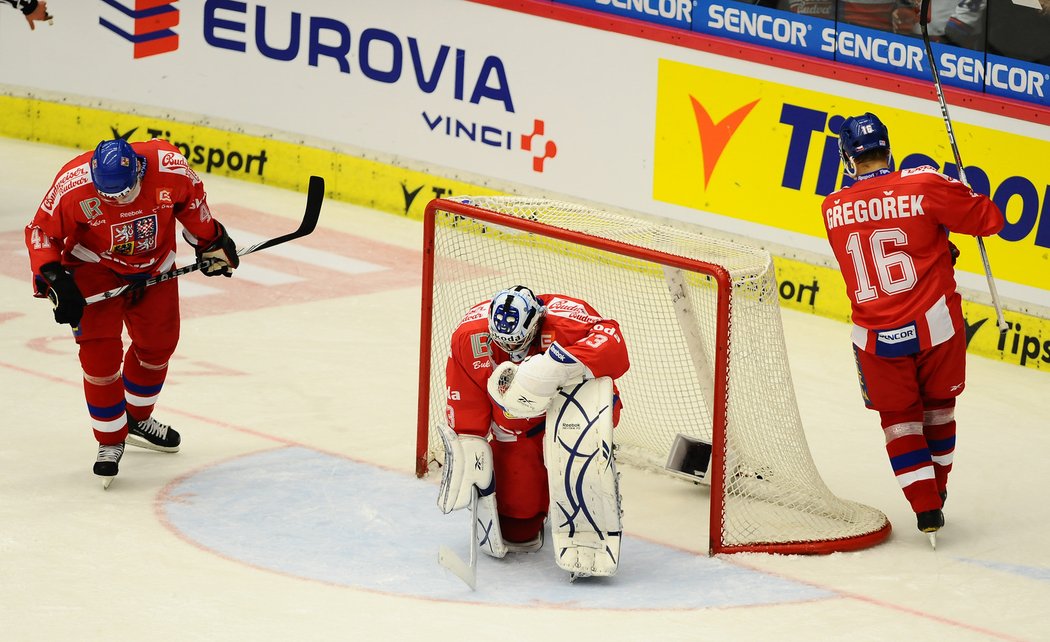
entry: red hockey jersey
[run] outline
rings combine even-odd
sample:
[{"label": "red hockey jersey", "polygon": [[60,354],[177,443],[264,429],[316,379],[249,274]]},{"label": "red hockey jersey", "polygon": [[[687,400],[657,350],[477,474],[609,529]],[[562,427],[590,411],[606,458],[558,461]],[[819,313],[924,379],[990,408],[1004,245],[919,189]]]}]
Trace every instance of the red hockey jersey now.
[{"label": "red hockey jersey", "polygon": [[[451,341],[451,353],[446,365],[447,397],[447,418],[449,426],[459,434],[487,435],[491,427],[504,433],[498,437],[511,440],[517,435],[544,424],[544,416],[528,419],[508,418],[487,394],[487,381],[495,366],[508,360],[509,356],[489,339],[487,314],[490,301],[484,301],[470,309],[453,334]],[[529,354],[540,354],[556,341],[588,369],[587,376],[619,378],[629,369],[629,363],[626,346],[617,321],[602,317],[593,307],[581,300],[558,294],[545,294],[538,297],[547,312]],[[615,412],[619,411],[620,403],[617,392]]]},{"label": "red hockey jersey", "polygon": [[219,230],[209,211],[203,184],[179,150],[166,141],[155,139],[131,144],[135,152],[147,160],[139,196],[129,204],[119,205],[103,201],[94,188],[89,166],[93,152],[84,152],[62,167],[25,232],[33,274],[38,274],[42,265],[56,261],[68,266],[84,263],[99,263],[121,275],[152,276],[171,269],[175,261],[177,219],[201,244],[208,244],[218,238]]},{"label": "red hockey jersey", "polygon": [[868,177],[827,196],[821,207],[828,238],[838,263],[852,304],[853,342],[863,350],[887,356],[910,354],[944,342],[963,328],[961,301],[956,289],[947,231],[983,237],[1001,231],[1005,216],[990,199],[928,166]]}]

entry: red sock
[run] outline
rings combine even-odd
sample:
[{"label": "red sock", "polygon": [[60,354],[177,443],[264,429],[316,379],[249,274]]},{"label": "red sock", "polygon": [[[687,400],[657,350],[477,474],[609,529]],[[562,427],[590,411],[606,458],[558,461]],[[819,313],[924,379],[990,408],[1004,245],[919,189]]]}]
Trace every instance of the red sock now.
[{"label": "red sock", "polygon": [[916,423],[898,424],[886,428],[887,435],[893,435],[885,445],[895,475],[915,514],[942,508],[934,466],[922,430],[922,424]]},{"label": "red sock", "polygon": [[85,376],[84,383],[84,391],[95,439],[99,444],[108,445],[115,445],[123,442],[127,434],[127,428],[125,410],[124,388],[118,375],[112,382],[105,384],[90,383]]},{"label": "red sock", "polygon": [[946,492],[948,477],[952,469],[956,437],[956,422],[954,418],[954,407],[928,410],[924,413],[924,433],[935,469],[937,485],[940,493]]},{"label": "red sock", "polygon": [[144,421],[150,417],[166,378],[167,370],[167,364],[160,368],[145,368],[134,355],[130,349],[125,357],[124,372],[124,387],[128,413],[138,421]]}]

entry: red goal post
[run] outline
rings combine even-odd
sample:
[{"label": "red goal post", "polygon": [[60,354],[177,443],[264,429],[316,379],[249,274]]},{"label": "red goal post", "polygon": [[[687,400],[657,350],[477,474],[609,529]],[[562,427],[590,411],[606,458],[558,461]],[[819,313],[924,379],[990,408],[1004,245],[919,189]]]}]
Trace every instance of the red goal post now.
[{"label": "red goal post", "polygon": [[711,443],[710,486],[709,552],[827,553],[865,548],[885,540],[891,527],[882,511],[837,497],[827,489],[812,461],[795,401],[779,314],[779,302],[771,257],[764,250],[700,234],[691,228],[559,201],[516,197],[462,197],[432,200],[425,209],[424,228],[416,472],[421,478],[444,461],[437,425],[445,420],[445,367],[451,334],[468,309],[503,288],[522,283],[538,293],[563,293],[582,298],[621,324],[632,367],[618,382],[625,409],[615,432],[618,462],[675,475],[663,467],[677,434]]}]

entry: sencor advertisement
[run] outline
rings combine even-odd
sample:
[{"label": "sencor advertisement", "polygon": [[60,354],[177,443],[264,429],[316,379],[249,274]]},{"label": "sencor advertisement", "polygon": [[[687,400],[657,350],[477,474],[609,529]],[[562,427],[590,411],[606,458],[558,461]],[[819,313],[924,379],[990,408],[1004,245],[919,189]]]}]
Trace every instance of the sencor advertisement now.
[{"label": "sencor advertisement", "polygon": [[693,13],[697,4],[695,0],[553,0],[557,3],[606,12],[616,15],[638,19],[658,24],[690,30],[693,20]]},{"label": "sencor advertisement", "polygon": [[[659,64],[653,192],[654,199],[818,237],[825,236],[818,208],[823,197],[839,187],[843,178],[837,147],[837,131],[845,117],[874,109],[869,103],[662,59]],[[958,145],[965,151],[966,175],[975,190],[990,195],[1007,216],[1005,230],[985,242],[999,278],[1037,288],[1047,288],[1050,272],[1050,166],[1028,160],[1050,156],[1050,141],[1033,139],[961,123],[956,131]],[[931,165],[950,175],[958,175],[943,123],[934,115],[923,115],[879,105],[877,113],[890,129],[892,148],[899,167]],[[961,256],[958,268],[979,273],[984,269],[975,251]]]},{"label": "sencor advertisement", "polygon": [[[712,0],[693,3],[675,0],[572,0],[569,4],[722,37],[822,59],[832,60],[918,79],[930,79],[929,64],[922,40],[915,35],[899,34],[820,17],[812,16],[731,0]],[[1050,69],[1042,65],[974,51],[936,42],[931,47],[944,85],[974,90],[1045,106],[1050,104]]]}]

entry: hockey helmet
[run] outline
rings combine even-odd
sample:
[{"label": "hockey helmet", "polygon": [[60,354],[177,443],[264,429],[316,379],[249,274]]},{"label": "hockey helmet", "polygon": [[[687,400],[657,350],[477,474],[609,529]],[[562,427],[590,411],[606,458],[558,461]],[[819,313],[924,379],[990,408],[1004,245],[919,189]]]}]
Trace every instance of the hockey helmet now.
[{"label": "hockey helmet", "polygon": [[863,115],[846,118],[839,131],[839,152],[848,175],[855,176],[856,172],[855,158],[863,153],[876,149],[890,150],[890,143],[888,130],[878,117],[868,111]]},{"label": "hockey helmet", "polygon": [[104,198],[122,203],[130,202],[134,198],[133,194],[145,167],[145,159],[137,154],[126,140],[117,137],[117,139],[101,141],[97,146],[91,158],[90,167],[91,177],[97,191]]},{"label": "hockey helmet", "polygon": [[516,362],[524,359],[542,321],[544,314],[543,304],[528,287],[518,285],[498,292],[492,299],[489,307],[488,322],[490,340],[510,355],[512,360]]}]

